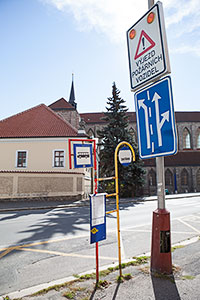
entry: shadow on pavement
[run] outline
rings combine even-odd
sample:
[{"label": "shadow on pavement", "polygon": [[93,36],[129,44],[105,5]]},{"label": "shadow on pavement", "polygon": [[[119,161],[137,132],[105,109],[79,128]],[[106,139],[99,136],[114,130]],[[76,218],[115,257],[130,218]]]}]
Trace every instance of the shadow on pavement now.
[{"label": "shadow on pavement", "polygon": [[117,296],[118,291],[120,286],[120,282],[119,282],[116,287],[112,300],[115,300]]},{"label": "shadow on pavement", "polygon": [[155,300],[181,300],[178,290],[176,285],[175,280],[173,275],[168,278],[169,277],[155,277],[155,275],[151,275],[152,284],[155,297]]}]

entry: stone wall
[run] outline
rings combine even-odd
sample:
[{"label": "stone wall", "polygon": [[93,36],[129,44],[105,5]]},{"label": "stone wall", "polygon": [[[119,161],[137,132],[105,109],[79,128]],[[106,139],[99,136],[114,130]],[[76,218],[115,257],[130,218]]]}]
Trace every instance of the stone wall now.
[{"label": "stone wall", "polygon": [[84,182],[84,174],[62,174],[28,173],[19,173],[15,172],[6,174],[5,172],[0,174],[0,199],[9,198],[27,198],[38,197],[67,196],[76,197],[77,195],[84,196],[84,188],[83,190]]}]

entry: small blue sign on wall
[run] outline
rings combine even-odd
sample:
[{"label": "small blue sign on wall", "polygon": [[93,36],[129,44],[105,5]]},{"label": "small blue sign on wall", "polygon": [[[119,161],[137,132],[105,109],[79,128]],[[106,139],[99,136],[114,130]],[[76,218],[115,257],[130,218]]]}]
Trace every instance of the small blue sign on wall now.
[{"label": "small blue sign on wall", "polygon": [[84,168],[93,167],[93,163],[92,148],[92,144],[73,144],[74,158],[74,167],[77,168]]},{"label": "small blue sign on wall", "polygon": [[94,243],[106,239],[106,194],[104,193],[98,193],[100,194],[96,194],[90,195],[90,243]]},{"label": "small blue sign on wall", "polygon": [[171,78],[168,76],[146,87],[135,93],[136,118],[137,118],[138,143],[139,147],[139,154],[142,159],[176,154],[177,150],[177,138],[174,113],[172,90],[171,83]]}]

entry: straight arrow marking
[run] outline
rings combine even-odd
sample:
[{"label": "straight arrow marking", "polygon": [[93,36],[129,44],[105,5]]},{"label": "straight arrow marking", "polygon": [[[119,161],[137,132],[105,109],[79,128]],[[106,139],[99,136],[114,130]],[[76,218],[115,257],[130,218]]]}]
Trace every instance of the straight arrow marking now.
[{"label": "straight arrow marking", "polygon": [[140,99],[139,101],[138,99],[139,110],[142,107],[144,109],[145,117],[145,123],[146,131],[147,145],[148,150],[150,147],[150,136],[149,127],[148,112],[147,107],[144,103],[145,99]]}]

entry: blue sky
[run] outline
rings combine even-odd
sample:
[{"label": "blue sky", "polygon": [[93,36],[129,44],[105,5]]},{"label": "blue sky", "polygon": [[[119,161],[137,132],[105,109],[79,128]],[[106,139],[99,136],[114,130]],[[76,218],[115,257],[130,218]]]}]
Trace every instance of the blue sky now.
[{"label": "blue sky", "polygon": [[[0,0],[0,67],[1,101],[0,120],[42,103],[48,105],[62,97],[69,99],[72,75],[74,73],[75,94],[79,112],[90,112],[105,111],[107,97],[111,96],[111,88],[114,80],[130,111],[135,111],[134,100],[134,95],[130,90],[128,60],[126,38],[126,32],[147,10],[149,0],[17,0]],[[200,97],[199,93],[200,77],[200,0],[163,0],[166,28],[170,59],[175,111],[200,111]]]}]

